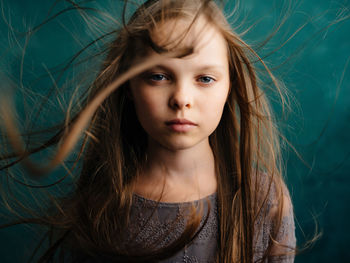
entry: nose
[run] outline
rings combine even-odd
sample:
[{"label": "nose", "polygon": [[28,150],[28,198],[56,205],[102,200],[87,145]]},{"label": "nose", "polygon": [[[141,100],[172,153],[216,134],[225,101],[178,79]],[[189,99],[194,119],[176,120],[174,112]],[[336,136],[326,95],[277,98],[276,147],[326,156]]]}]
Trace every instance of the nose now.
[{"label": "nose", "polygon": [[191,94],[191,90],[189,85],[184,83],[179,84],[175,85],[174,89],[169,99],[169,105],[172,109],[177,110],[189,109],[193,107],[193,95]]}]

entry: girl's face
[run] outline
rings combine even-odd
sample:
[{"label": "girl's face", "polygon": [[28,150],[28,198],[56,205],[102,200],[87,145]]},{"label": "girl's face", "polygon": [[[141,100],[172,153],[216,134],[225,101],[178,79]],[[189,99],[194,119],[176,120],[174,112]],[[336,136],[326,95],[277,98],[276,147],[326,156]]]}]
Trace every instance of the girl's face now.
[{"label": "girl's face", "polygon": [[[180,46],[191,45],[195,43],[193,55],[182,58],[168,58],[161,64],[148,70],[130,81],[131,94],[139,121],[149,137],[149,144],[155,143],[172,151],[191,148],[201,143],[208,143],[208,137],[218,126],[228,94],[230,84],[228,58],[226,42],[222,35],[212,26],[208,25],[204,19],[198,19],[186,36],[181,42]],[[186,20],[168,21],[153,32],[152,36],[156,43],[162,45],[165,40],[173,43],[183,36],[183,28],[187,28],[189,24]]]}]

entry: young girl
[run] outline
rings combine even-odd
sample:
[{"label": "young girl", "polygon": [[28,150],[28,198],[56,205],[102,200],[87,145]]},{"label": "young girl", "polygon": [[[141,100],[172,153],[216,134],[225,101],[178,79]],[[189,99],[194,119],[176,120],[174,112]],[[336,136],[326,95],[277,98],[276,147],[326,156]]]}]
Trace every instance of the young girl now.
[{"label": "young girl", "polygon": [[[22,220],[27,223],[38,223],[50,226],[51,245],[41,257],[40,262],[59,260],[83,262],[293,262],[296,244],[292,204],[281,174],[279,136],[265,92],[259,87],[252,61],[264,62],[230,27],[221,10],[213,1],[148,0],[138,8],[125,26],[118,31],[116,39],[111,44],[99,75],[89,89],[89,93],[80,112],[60,126],[57,134],[42,147],[24,150],[19,143],[11,118],[5,118],[6,108],[3,109],[3,117],[8,136],[18,156],[33,173],[46,172],[64,160],[81,134],[85,130],[80,148],[83,158],[83,166],[73,193],[54,205],[45,217]],[[45,167],[33,165],[26,156],[57,143],[57,153]],[[266,69],[272,79],[277,93],[281,92],[272,74]],[[2,159],[10,158],[9,154]]]}]

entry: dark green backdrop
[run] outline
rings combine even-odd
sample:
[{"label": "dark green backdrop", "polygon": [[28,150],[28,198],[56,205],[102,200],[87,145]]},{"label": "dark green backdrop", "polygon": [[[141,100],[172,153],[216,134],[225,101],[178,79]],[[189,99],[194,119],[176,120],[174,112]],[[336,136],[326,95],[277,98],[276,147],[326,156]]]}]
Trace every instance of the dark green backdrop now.
[{"label": "dark green backdrop", "polygon": [[[274,49],[280,47],[286,39],[305,23],[306,24],[287,44],[266,58],[271,67],[278,66],[276,73],[284,82],[291,94],[295,99],[293,111],[282,124],[288,138],[307,164],[303,163],[290,148],[285,149],[287,168],[287,180],[294,203],[297,227],[297,237],[300,246],[313,235],[315,228],[315,218],[323,236],[314,245],[296,258],[296,262],[350,262],[350,254],[348,246],[350,242],[349,220],[350,212],[350,157],[350,70],[347,66],[350,56],[350,20],[331,25],[336,19],[349,14],[350,1],[313,0],[289,2],[284,5],[279,1],[244,0],[241,4],[241,14],[247,18],[246,23],[250,24],[260,21],[244,38],[250,44],[258,43],[272,31],[275,24],[280,22],[287,13],[283,11],[289,3],[293,6],[286,23],[259,54],[264,56]],[[81,48],[79,42],[86,43],[90,36],[86,36],[86,29],[76,12],[71,12],[57,20],[49,23],[30,39],[24,66],[34,71],[27,78],[34,77],[38,67],[43,72],[43,65],[48,67],[64,62],[75,52]],[[46,17],[53,2],[48,0],[23,1],[19,0],[6,1],[2,1],[5,18],[14,26],[22,32],[25,27],[37,25]],[[15,227],[0,231],[0,262],[23,262],[27,253],[33,249],[33,230],[22,227]],[[0,49],[2,70],[16,77],[19,73],[20,55],[16,40],[17,35],[10,32],[3,18],[0,25],[1,34]],[[64,5],[60,4],[54,10],[58,10]],[[18,43],[23,45],[23,39]]]}]

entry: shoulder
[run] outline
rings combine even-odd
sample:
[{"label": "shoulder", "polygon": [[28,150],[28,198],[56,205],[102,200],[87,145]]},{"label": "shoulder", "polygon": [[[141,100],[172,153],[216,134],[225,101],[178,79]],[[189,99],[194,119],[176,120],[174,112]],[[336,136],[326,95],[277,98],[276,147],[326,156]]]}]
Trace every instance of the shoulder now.
[{"label": "shoulder", "polygon": [[256,196],[257,204],[264,208],[264,211],[268,213],[271,219],[278,214],[288,215],[293,211],[293,207],[291,199],[290,193],[282,177],[275,175],[270,175],[266,173],[258,173],[252,177],[252,182],[254,194],[252,194]]},{"label": "shoulder", "polygon": [[289,190],[281,177],[271,176],[265,173],[259,175],[260,178],[254,178],[256,187],[256,194],[258,202],[257,209],[257,214],[255,226],[257,230],[255,232],[256,248],[264,252],[268,250],[269,258],[270,257],[278,262],[293,262],[296,247],[295,228],[293,206]]}]

